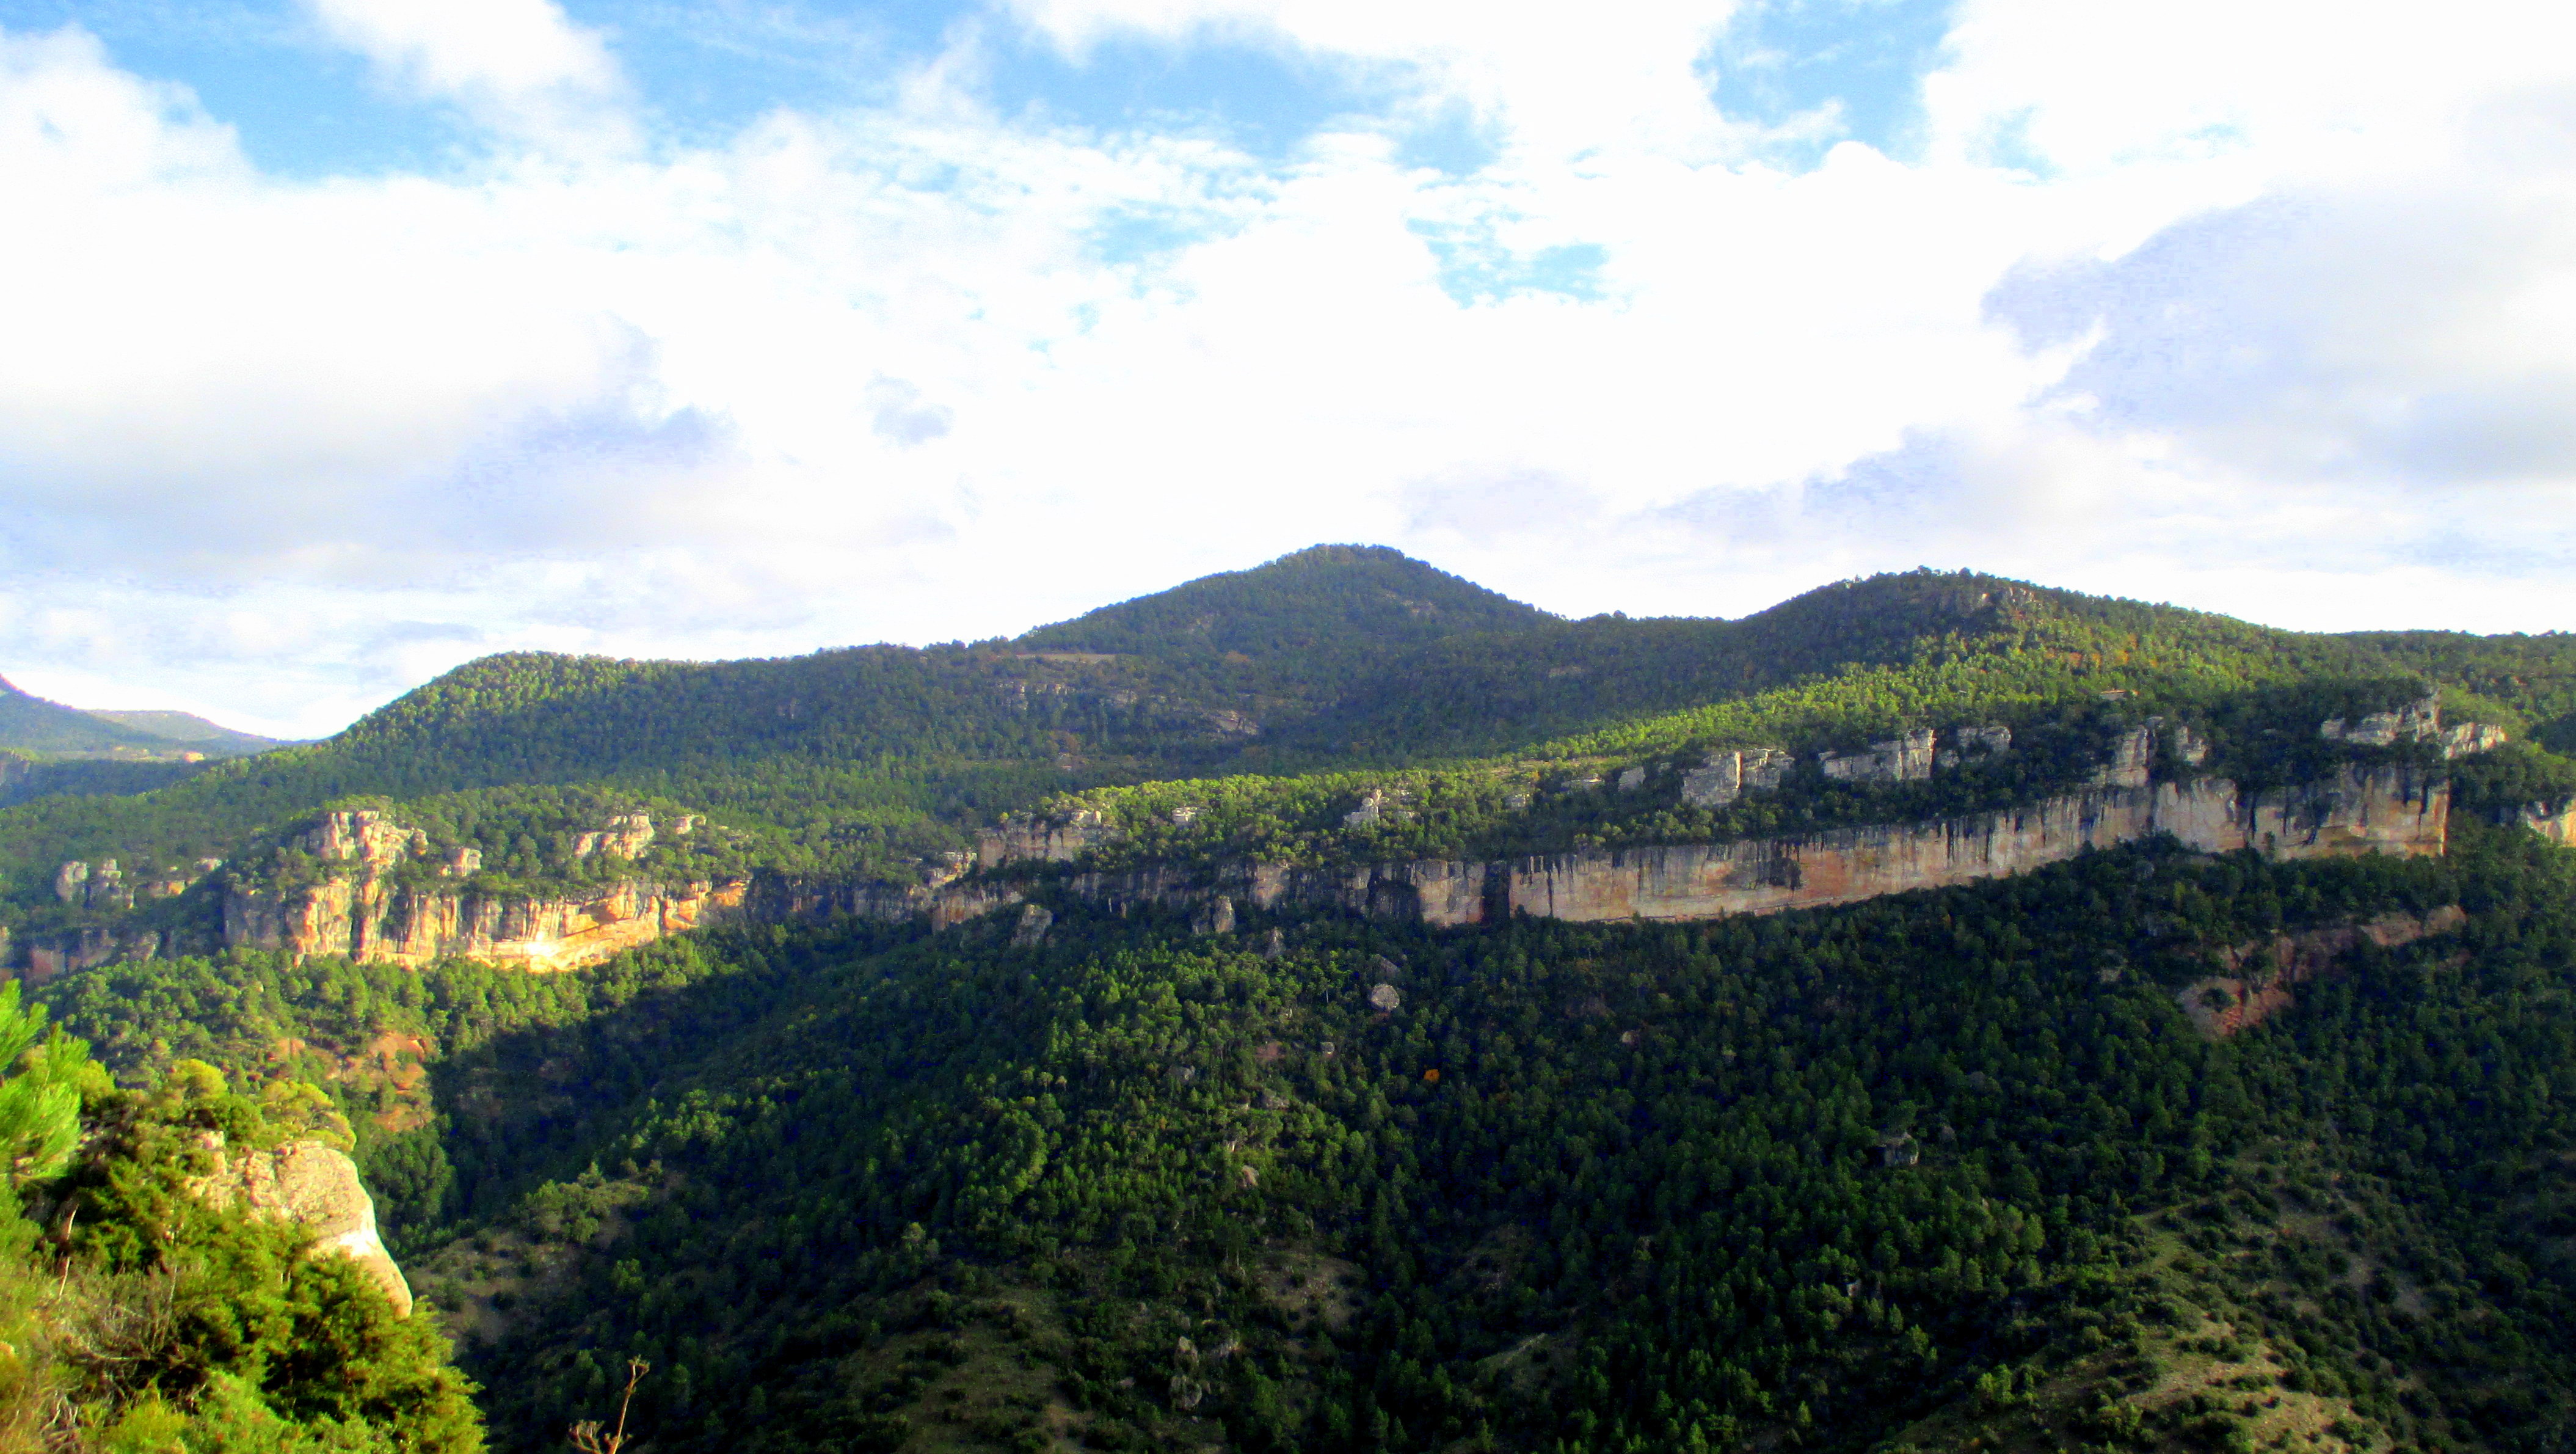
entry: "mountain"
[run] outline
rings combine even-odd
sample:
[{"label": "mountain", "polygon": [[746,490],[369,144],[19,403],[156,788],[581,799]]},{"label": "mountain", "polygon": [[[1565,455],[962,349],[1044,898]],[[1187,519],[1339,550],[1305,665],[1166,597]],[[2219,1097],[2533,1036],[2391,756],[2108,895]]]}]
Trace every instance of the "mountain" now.
[{"label": "mountain", "polygon": [[1132,656],[1216,688],[1219,684],[1303,696],[1330,696],[1371,675],[1408,650],[1456,636],[1522,631],[1556,622],[1558,618],[1383,547],[1321,544],[1250,570],[1220,574],[1032,631],[1013,643],[1024,651]]},{"label": "mountain", "polygon": [[[497,1449],[560,1449],[570,1425],[624,1418],[635,1450],[1853,1451],[2551,1451],[2576,1433],[2576,759],[2576,638],[2307,634],[1966,573],[1913,572],[1831,585],[1740,620],[1558,620],[1384,550],[1325,546],[1002,641],[705,664],[511,654],[463,666],[327,741],[213,766],[152,793],[50,798],[0,810],[8,955],[125,1089],[92,1084],[77,1146],[136,1148],[143,1164],[29,1175],[26,1205],[177,1176],[202,1131],[342,1124],[424,1328],[450,1335]],[[390,1376],[406,1397],[362,1415],[466,1437],[438,1345],[365,1321],[330,1357],[235,1357],[222,1384],[142,1372],[79,1397],[211,1444],[238,1387],[278,1417],[333,1417],[315,1390]],[[70,1271],[111,1299],[148,1206],[101,1195],[68,1264],[39,1224],[0,1217],[0,1291]],[[267,1307],[265,1290],[223,1286],[192,1308]]]},{"label": "mountain", "polygon": [[[267,864],[327,805],[364,802],[394,813],[435,857],[483,867],[402,913],[453,918],[471,898],[529,924],[611,916],[617,943],[635,914],[694,920],[729,877],[771,875],[761,893],[795,902],[920,906],[915,887],[943,880],[1001,819],[1080,800],[1124,823],[1129,855],[1169,835],[1132,821],[1181,806],[1137,785],[1223,779],[1228,807],[1186,835],[1202,857],[1222,829],[1237,853],[1291,839],[1342,855],[1313,836],[1379,790],[1349,773],[1432,773],[1402,790],[1465,806],[1381,817],[1371,852],[1439,857],[1847,824],[1995,809],[2066,790],[2116,735],[2098,703],[2109,693],[2132,723],[2162,712],[2245,754],[2226,771],[2251,790],[2331,768],[2315,723],[2392,707],[2430,679],[2460,712],[2548,741],[2576,650],[2565,638],[2489,638],[2424,654],[2428,637],[2323,637],[1962,573],[1915,572],[1831,585],[1742,620],[1558,620],[1386,550],[1321,547],[1002,641],[929,648],[859,647],[760,662],[645,662],[518,653],[469,662],[323,742],[223,764],[141,796],[56,796],[0,813],[0,918],[24,963],[49,943],[73,963],[160,947],[284,942],[223,907],[285,901]],[[2019,732],[2022,751],[1934,786],[1885,793],[1820,783],[1718,815],[1682,811],[1673,765],[1722,746],[1846,752],[1915,725],[1955,726],[1969,716]],[[722,831],[674,843],[618,909],[596,900],[602,867],[582,848],[627,818],[710,818]],[[1650,791],[1598,802],[1554,796],[1516,808],[1512,784],[1552,763],[1563,773],[1650,771]],[[113,861],[117,876],[67,894],[64,873]],[[2562,768],[2543,763],[2527,802],[2546,805]],[[673,875],[710,887],[671,895],[657,884]],[[204,864],[234,863],[220,889]],[[361,918],[395,912],[380,894]]]},{"label": "mountain", "polygon": [[88,715],[180,746],[216,755],[240,755],[264,751],[282,745],[280,741],[226,727],[190,713],[162,710],[111,710],[89,709]]},{"label": "mountain", "polygon": [[38,698],[0,678],[0,748],[26,753],[60,753],[155,752],[168,750],[168,740],[161,735]]}]

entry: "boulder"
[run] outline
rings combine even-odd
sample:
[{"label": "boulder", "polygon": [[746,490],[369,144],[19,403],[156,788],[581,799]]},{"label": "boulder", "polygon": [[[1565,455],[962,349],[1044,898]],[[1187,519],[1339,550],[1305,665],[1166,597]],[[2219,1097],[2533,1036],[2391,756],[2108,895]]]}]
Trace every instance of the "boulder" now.
[{"label": "boulder", "polygon": [[1053,916],[1049,909],[1034,903],[1024,905],[1011,942],[1013,948],[1035,948],[1044,944],[1052,924]]},{"label": "boulder", "polygon": [[315,1141],[295,1141],[265,1151],[242,1151],[216,1146],[216,1170],[193,1185],[197,1194],[214,1205],[239,1208],[264,1219],[297,1222],[314,1232],[314,1254],[348,1256],[385,1292],[399,1316],[407,1316],[414,1302],[406,1281],[379,1236],[373,1203],[348,1155]]}]

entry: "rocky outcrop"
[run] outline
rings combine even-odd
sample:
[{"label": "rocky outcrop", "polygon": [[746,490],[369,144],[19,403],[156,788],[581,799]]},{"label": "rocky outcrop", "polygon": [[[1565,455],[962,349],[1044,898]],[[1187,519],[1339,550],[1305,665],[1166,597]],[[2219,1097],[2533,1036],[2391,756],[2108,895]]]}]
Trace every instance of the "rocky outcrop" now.
[{"label": "rocky outcrop", "polygon": [[376,876],[338,877],[291,888],[233,886],[224,898],[222,941],[227,946],[415,965],[462,957],[544,973],[576,969],[675,933],[727,924],[817,922],[844,916],[895,922],[926,916],[938,928],[1023,900],[1020,886],[997,883],[955,883],[968,864],[962,861],[924,883],[760,875],[716,881],[660,883],[634,878],[559,896],[482,892],[469,887],[401,882]]},{"label": "rocky outcrop", "polygon": [[227,947],[348,956],[355,960],[423,965],[447,958],[471,958],[543,971],[575,968],[674,933],[726,921],[742,906],[749,887],[747,880],[661,884],[629,880],[560,896],[483,893],[468,889],[400,884],[378,877],[353,875],[291,888],[231,886],[224,899],[222,939]]},{"label": "rocky outcrop", "polygon": [[[143,961],[209,947],[198,943],[185,943],[177,931],[119,926],[82,928],[30,935],[0,958],[0,965],[12,965],[28,983],[40,984],[58,975],[112,962]],[[0,946],[7,946],[7,936],[0,933]]]},{"label": "rocky outcrop", "polygon": [[2229,973],[2199,979],[2176,993],[2178,1003],[2197,1028],[2213,1038],[2224,1038],[2260,1023],[2295,1003],[2290,987],[2332,973],[2349,954],[2365,942],[2386,950],[2455,930],[2467,923],[2463,908],[2450,904],[2420,916],[2394,912],[2368,921],[2287,934],[2221,950],[2217,958]]},{"label": "rocky outcrop", "polygon": [[1680,791],[1685,805],[1710,808],[1729,806],[1745,792],[1775,790],[1794,765],[1794,758],[1785,750],[1767,747],[1711,754],[1700,768],[1685,771]]},{"label": "rocky outcrop", "polygon": [[1931,729],[1918,729],[1894,739],[1870,744],[1864,752],[1846,754],[1830,751],[1820,754],[1819,763],[1825,777],[1832,781],[1867,782],[1897,782],[1928,779],[1934,770],[1936,737]]},{"label": "rocky outcrop", "polygon": [[[1837,904],[2014,873],[2163,833],[2204,852],[2249,849],[2288,858],[2371,853],[2438,855],[2445,845],[2449,792],[2444,776],[2399,766],[2350,766],[2328,781],[2251,794],[2222,779],[2144,781],[2158,739],[2149,727],[2113,755],[2106,782],[2021,807],[1926,823],[1859,827],[1780,838],[1570,852],[1501,861],[1429,860],[1308,869],[1255,861],[1074,872],[1049,880],[1058,890],[1116,906],[1153,905],[1185,914],[1201,932],[1230,933],[1243,909],[1316,908],[1442,926],[1498,921],[1519,914],[1586,922],[1703,919]],[[559,894],[491,893],[457,881],[390,871],[423,848],[407,833],[350,821],[318,823],[302,840],[339,869],[303,883],[245,880],[226,887],[221,907],[221,945],[419,965],[462,957],[542,971],[569,970],[681,931],[732,923],[816,922],[842,916],[949,926],[1025,900],[1036,886],[1035,865],[1070,863],[1111,836],[1096,812],[1064,819],[1008,822],[916,883],[761,874],[719,881],[658,881],[642,876]],[[91,930],[22,946],[33,978],[109,960],[175,952],[164,932]],[[1733,755],[1739,791],[1748,759],[1766,770],[1776,760],[1758,751]]]},{"label": "rocky outcrop", "polygon": [[658,834],[651,818],[642,813],[630,813],[612,817],[606,829],[577,835],[572,852],[576,859],[586,859],[594,855],[607,855],[633,860],[640,858],[653,844]]},{"label": "rocky outcrop", "polygon": [[381,870],[400,864],[408,854],[427,849],[429,839],[418,830],[404,828],[382,812],[361,809],[326,812],[289,844],[324,862],[353,862]]},{"label": "rocky outcrop", "polygon": [[2524,805],[2512,820],[2563,847],[2576,846],[2576,800],[2558,804],[2536,802]]},{"label": "rocky outcrop", "polygon": [[1061,818],[1030,819],[1006,818],[1000,825],[977,836],[976,862],[989,869],[1020,861],[1068,862],[1112,840],[1115,832],[1102,813],[1086,808]]},{"label": "rocky outcrop", "polygon": [[2448,785],[2441,777],[2397,767],[2350,768],[2327,782],[2248,795],[2219,779],[2086,789],[2032,805],[1931,823],[1864,827],[1739,842],[1593,850],[1492,862],[1432,860],[1313,870],[1243,862],[1198,871],[1171,866],[1074,875],[1064,885],[1080,897],[1189,910],[1216,894],[1259,908],[1318,907],[1442,926],[1498,921],[1517,913],[1582,922],[1705,919],[1847,903],[1910,890],[1951,886],[2064,861],[2079,853],[2165,834],[2204,852],[2252,849],[2284,859],[2360,854],[2439,855],[2447,839]]},{"label": "rocky outcrop", "polygon": [[313,1141],[298,1141],[264,1151],[245,1151],[215,1146],[216,1170],[192,1183],[193,1193],[212,1204],[237,1208],[266,1219],[298,1223],[310,1229],[316,1238],[314,1254],[347,1256],[383,1290],[399,1316],[408,1316],[414,1302],[407,1282],[379,1236],[373,1203],[348,1155]]},{"label": "rocky outcrop", "polygon": [[2445,761],[2493,749],[2510,739],[2502,727],[2472,722],[2443,727],[2438,697],[2428,696],[2392,711],[2368,714],[2355,719],[2333,718],[2320,723],[2319,735],[2326,740],[2358,746],[2383,747],[2412,742],[2438,743]]}]

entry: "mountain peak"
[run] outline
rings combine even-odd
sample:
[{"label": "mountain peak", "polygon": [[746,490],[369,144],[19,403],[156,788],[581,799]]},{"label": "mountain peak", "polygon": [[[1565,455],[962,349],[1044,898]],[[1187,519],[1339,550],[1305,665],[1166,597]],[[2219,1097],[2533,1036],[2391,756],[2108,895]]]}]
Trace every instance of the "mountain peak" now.
[{"label": "mountain peak", "polygon": [[1522,629],[1558,618],[1381,545],[1318,544],[1249,569],[1206,576],[1030,632],[1017,643],[1031,649],[1094,651],[1168,658],[1236,654],[1272,663],[1307,654],[1377,654],[1467,632]]}]

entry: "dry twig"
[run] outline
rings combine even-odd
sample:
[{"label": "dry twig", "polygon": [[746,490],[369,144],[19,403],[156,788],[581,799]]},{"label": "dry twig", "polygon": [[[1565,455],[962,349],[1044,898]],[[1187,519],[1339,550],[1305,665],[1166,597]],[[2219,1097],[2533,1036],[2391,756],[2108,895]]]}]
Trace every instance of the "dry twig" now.
[{"label": "dry twig", "polygon": [[615,1432],[603,1436],[598,1421],[583,1421],[571,1427],[570,1437],[575,1448],[582,1454],[619,1454],[626,1440],[625,1427],[633,1393],[642,1376],[649,1371],[649,1363],[639,1358],[630,1358],[627,1365],[629,1374],[622,1397]]}]

